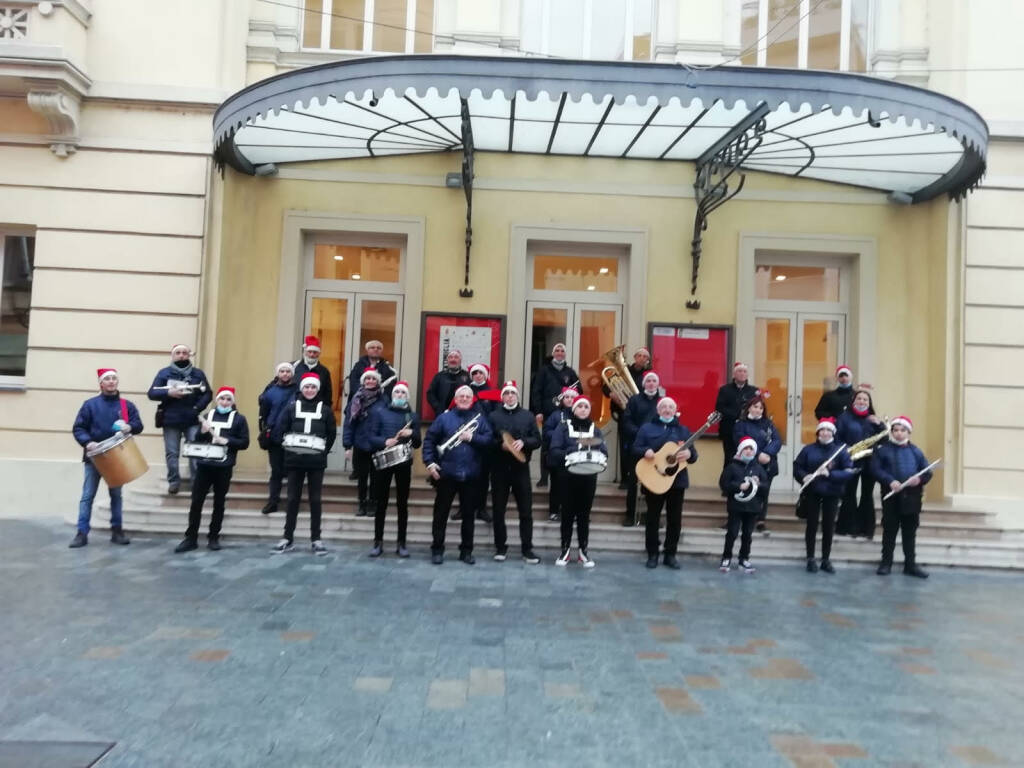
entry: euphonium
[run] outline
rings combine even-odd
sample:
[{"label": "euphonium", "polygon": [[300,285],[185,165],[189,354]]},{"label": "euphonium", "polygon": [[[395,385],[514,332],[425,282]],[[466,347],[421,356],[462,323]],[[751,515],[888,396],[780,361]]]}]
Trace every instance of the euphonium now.
[{"label": "euphonium", "polygon": [[870,437],[849,446],[848,450],[851,460],[855,461],[861,458],[871,455],[874,445],[889,436],[890,431],[890,427],[887,421],[884,430]]},{"label": "euphonium", "polygon": [[624,356],[625,345],[619,345],[605,353],[601,358],[590,365],[591,369],[602,362],[610,363],[603,367],[600,374],[603,382],[609,389],[611,398],[620,408],[625,409],[626,404],[630,397],[640,393],[627,368]]}]

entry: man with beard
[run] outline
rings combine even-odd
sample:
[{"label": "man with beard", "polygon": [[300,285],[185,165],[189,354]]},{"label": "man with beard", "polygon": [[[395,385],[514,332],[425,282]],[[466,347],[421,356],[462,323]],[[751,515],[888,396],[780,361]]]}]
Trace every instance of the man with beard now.
[{"label": "man with beard", "polygon": [[[157,410],[157,426],[162,427],[163,431],[168,488],[168,494],[179,493],[180,483],[179,459],[182,439],[188,442],[194,441],[198,430],[199,413],[213,400],[209,383],[203,371],[193,366],[191,359],[192,351],[188,345],[178,344],[171,349],[171,364],[158,372],[148,392],[148,398],[159,403]],[[190,460],[190,477],[194,479],[196,471],[196,460]]]},{"label": "man with beard", "polygon": [[426,397],[436,419],[450,407],[456,389],[470,383],[470,376],[462,367],[462,356],[459,350],[451,350],[446,357],[446,367],[435,374],[427,390]]},{"label": "man with beard", "polygon": [[[542,427],[551,413],[559,407],[555,400],[566,387],[573,387],[582,392],[578,374],[566,361],[566,345],[560,342],[553,346],[551,355],[533,375],[531,387],[530,410],[535,414],[538,427]],[[548,482],[548,463],[546,459],[546,448],[542,448],[540,477],[536,487],[545,487]]]},{"label": "man with beard", "polygon": [[309,335],[304,338],[301,360],[295,362],[293,378],[299,382],[306,373],[313,373],[317,374],[320,386],[316,399],[325,403],[332,410],[334,406],[332,381],[329,369],[319,362],[321,351],[321,343],[317,336]]}]

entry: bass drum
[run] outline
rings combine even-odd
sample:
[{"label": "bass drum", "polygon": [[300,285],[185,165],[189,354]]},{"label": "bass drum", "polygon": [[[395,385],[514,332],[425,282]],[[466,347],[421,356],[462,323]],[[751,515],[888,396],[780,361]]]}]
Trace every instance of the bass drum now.
[{"label": "bass drum", "polygon": [[590,449],[571,452],[566,454],[565,465],[566,469],[569,473],[581,475],[595,475],[604,471],[607,467],[607,456],[602,452]]},{"label": "bass drum", "polygon": [[87,452],[87,457],[100,473],[109,488],[118,488],[140,477],[148,470],[148,466],[137,444],[132,437],[120,433],[99,443],[94,450]]}]

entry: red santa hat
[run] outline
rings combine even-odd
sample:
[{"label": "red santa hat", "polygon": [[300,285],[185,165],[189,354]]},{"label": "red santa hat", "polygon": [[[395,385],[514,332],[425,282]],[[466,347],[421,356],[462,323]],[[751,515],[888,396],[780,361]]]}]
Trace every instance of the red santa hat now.
[{"label": "red santa hat", "polygon": [[564,401],[568,394],[573,401],[580,396],[580,392],[573,387],[563,387],[558,397],[560,401]]},{"label": "red santa hat", "polygon": [[576,399],[572,406],[574,414],[576,409],[581,403],[585,403],[589,406],[591,406],[591,400],[585,396],[582,395]]},{"label": "red santa hat", "polygon": [[410,391],[409,386],[407,381],[401,380],[395,383],[392,389],[392,396],[396,392],[400,390],[404,391],[407,396],[409,395]]},{"label": "red santa hat", "polygon": [[816,428],[816,433],[824,429],[829,431],[833,434],[835,434],[837,429],[836,423],[836,419],[832,417],[825,417],[820,419]]},{"label": "red santa hat", "polygon": [[757,442],[753,438],[747,437],[741,440],[737,446],[736,456],[739,456],[743,450],[747,447],[752,447],[756,452],[757,448]]},{"label": "red santa hat", "polygon": [[890,428],[899,425],[904,426],[909,432],[913,432],[913,424],[909,417],[901,415],[891,420],[890,424]]},{"label": "red santa hat", "polygon": [[502,397],[508,391],[514,392],[519,397],[519,391],[517,383],[515,380],[509,380],[504,383],[501,392]]},{"label": "red santa hat", "polygon": [[226,395],[230,396],[232,403],[235,403],[235,393],[236,391],[234,387],[222,386],[217,390],[215,399],[219,399],[222,395]]},{"label": "red santa hat", "polygon": [[373,366],[368,366],[361,375],[359,380],[361,384],[365,384],[366,380],[370,378],[375,378],[379,384],[381,381],[381,376],[379,371]]},{"label": "red santa hat", "polygon": [[644,375],[642,379],[642,384],[646,384],[647,380],[652,377],[655,379],[656,383],[660,383],[660,377],[658,373],[653,370],[648,370]]},{"label": "red santa hat", "polygon": [[851,369],[845,364],[840,364],[836,369],[835,374],[837,378],[841,375],[845,374],[850,376],[852,378],[853,374]]},{"label": "red santa hat", "polygon": [[318,337],[312,335],[308,335],[304,338],[303,347],[304,350],[311,350],[321,351],[321,343]]},{"label": "red santa hat", "polygon": [[117,377],[119,372],[114,368],[97,368],[97,377],[98,381],[102,381],[106,376],[111,375]]},{"label": "red santa hat", "polygon": [[180,348],[184,348],[191,355],[192,351],[190,346],[186,344],[180,343],[172,346],[170,353],[172,355]]},{"label": "red santa hat", "polygon": [[749,370],[747,364],[741,361],[737,361],[733,364],[732,368],[734,372],[739,369]]},{"label": "red santa hat", "polygon": [[321,380],[319,375],[313,372],[305,372],[300,379],[300,388],[308,384],[313,384],[319,392],[321,386]]},{"label": "red santa hat", "polygon": [[469,374],[472,376],[475,372],[480,371],[484,373],[485,379],[489,379],[489,370],[487,366],[482,363],[477,363],[472,365],[469,369]]}]

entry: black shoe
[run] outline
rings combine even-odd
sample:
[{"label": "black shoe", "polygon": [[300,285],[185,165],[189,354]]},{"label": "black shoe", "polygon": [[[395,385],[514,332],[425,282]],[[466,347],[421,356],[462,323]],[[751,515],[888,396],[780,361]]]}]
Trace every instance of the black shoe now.
[{"label": "black shoe", "polygon": [[168,494],[175,495],[179,493],[180,487],[180,481],[175,483],[169,483],[168,488]]},{"label": "black shoe", "polygon": [[130,541],[123,531],[122,527],[116,527],[111,529],[111,543],[121,545],[126,545],[130,544]]},{"label": "black shoe", "polygon": [[357,480],[358,478],[358,473],[354,470],[349,474],[348,479],[351,480]]},{"label": "black shoe", "polygon": [[75,536],[69,545],[69,548],[78,548],[87,546],[88,542],[87,534],[80,531],[77,531]]},{"label": "black shoe", "polygon": [[676,570],[681,570],[681,565],[675,555],[666,554],[663,559],[663,564],[671,569]]},{"label": "black shoe", "polygon": [[456,509],[451,512],[450,516],[450,520],[456,521],[460,521],[462,518],[462,514],[461,509]]},{"label": "black shoe", "polygon": [[357,517],[365,517],[369,515],[369,505],[367,501],[363,500],[359,502],[358,507],[356,514]]},{"label": "black shoe", "polygon": [[619,482],[617,488],[622,491],[628,490],[628,485],[627,483],[623,481],[624,482]]},{"label": "black shoe", "polygon": [[528,550],[523,553],[522,557],[525,562],[529,564],[539,564],[541,561],[539,557],[531,550]]},{"label": "black shoe", "polygon": [[404,542],[397,543],[396,551],[396,555],[400,558],[404,559],[410,556],[409,552]]},{"label": "black shoe", "polygon": [[928,579],[929,574],[920,567],[914,563],[910,563],[904,565],[904,574],[907,575],[923,579]]},{"label": "black shoe", "polygon": [[822,560],[820,567],[820,571],[830,574],[835,574],[835,569],[829,560],[825,559],[827,560]]},{"label": "black shoe", "polygon": [[373,558],[380,558],[383,552],[382,543],[378,541],[375,541],[370,552],[368,553],[368,557]]},{"label": "black shoe", "polygon": [[554,513],[549,514],[549,518],[548,518],[550,522],[560,522],[560,514],[556,512]]},{"label": "black shoe", "polygon": [[633,519],[630,515],[626,514],[624,517],[621,524],[622,527],[633,527],[634,524]]},{"label": "black shoe", "polygon": [[813,558],[808,558],[806,564],[806,568],[807,572],[812,573],[816,573],[819,569],[816,560]]},{"label": "black shoe", "polygon": [[658,557],[655,553],[655,555],[649,555],[646,562],[646,567],[649,569],[653,569],[657,568],[658,564]]},{"label": "black shoe", "polygon": [[261,510],[261,514],[268,515],[278,511],[278,503],[274,502],[267,502]]},{"label": "black shoe", "polygon": [[459,554],[459,560],[468,565],[474,565],[476,561],[474,557],[471,552],[467,552]]},{"label": "black shoe", "polygon": [[185,537],[176,547],[174,551],[176,553],[182,553],[198,549],[197,539]]},{"label": "black shoe", "polygon": [[476,519],[484,522],[487,524],[492,524],[493,518],[491,514],[485,509],[477,510]]},{"label": "black shoe", "polygon": [[548,486],[548,482],[547,478],[540,478],[536,484],[536,488],[545,488]]},{"label": "black shoe", "polygon": [[770,535],[770,531],[767,528],[765,522],[757,522],[755,526],[756,532],[761,534],[767,537]]},{"label": "black shoe", "polygon": [[882,562],[878,567],[876,571],[876,575],[889,575],[891,572],[891,563]]},{"label": "black shoe", "polygon": [[431,562],[435,565],[439,565],[443,563],[443,554],[439,553],[433,553],[431,557]]},{"label": "black shoe", "polygon": [[214,551],[218,551],[222,549],[222,547],[219,540],[219,536],[209,536],[207,546],[209,550]]}]

